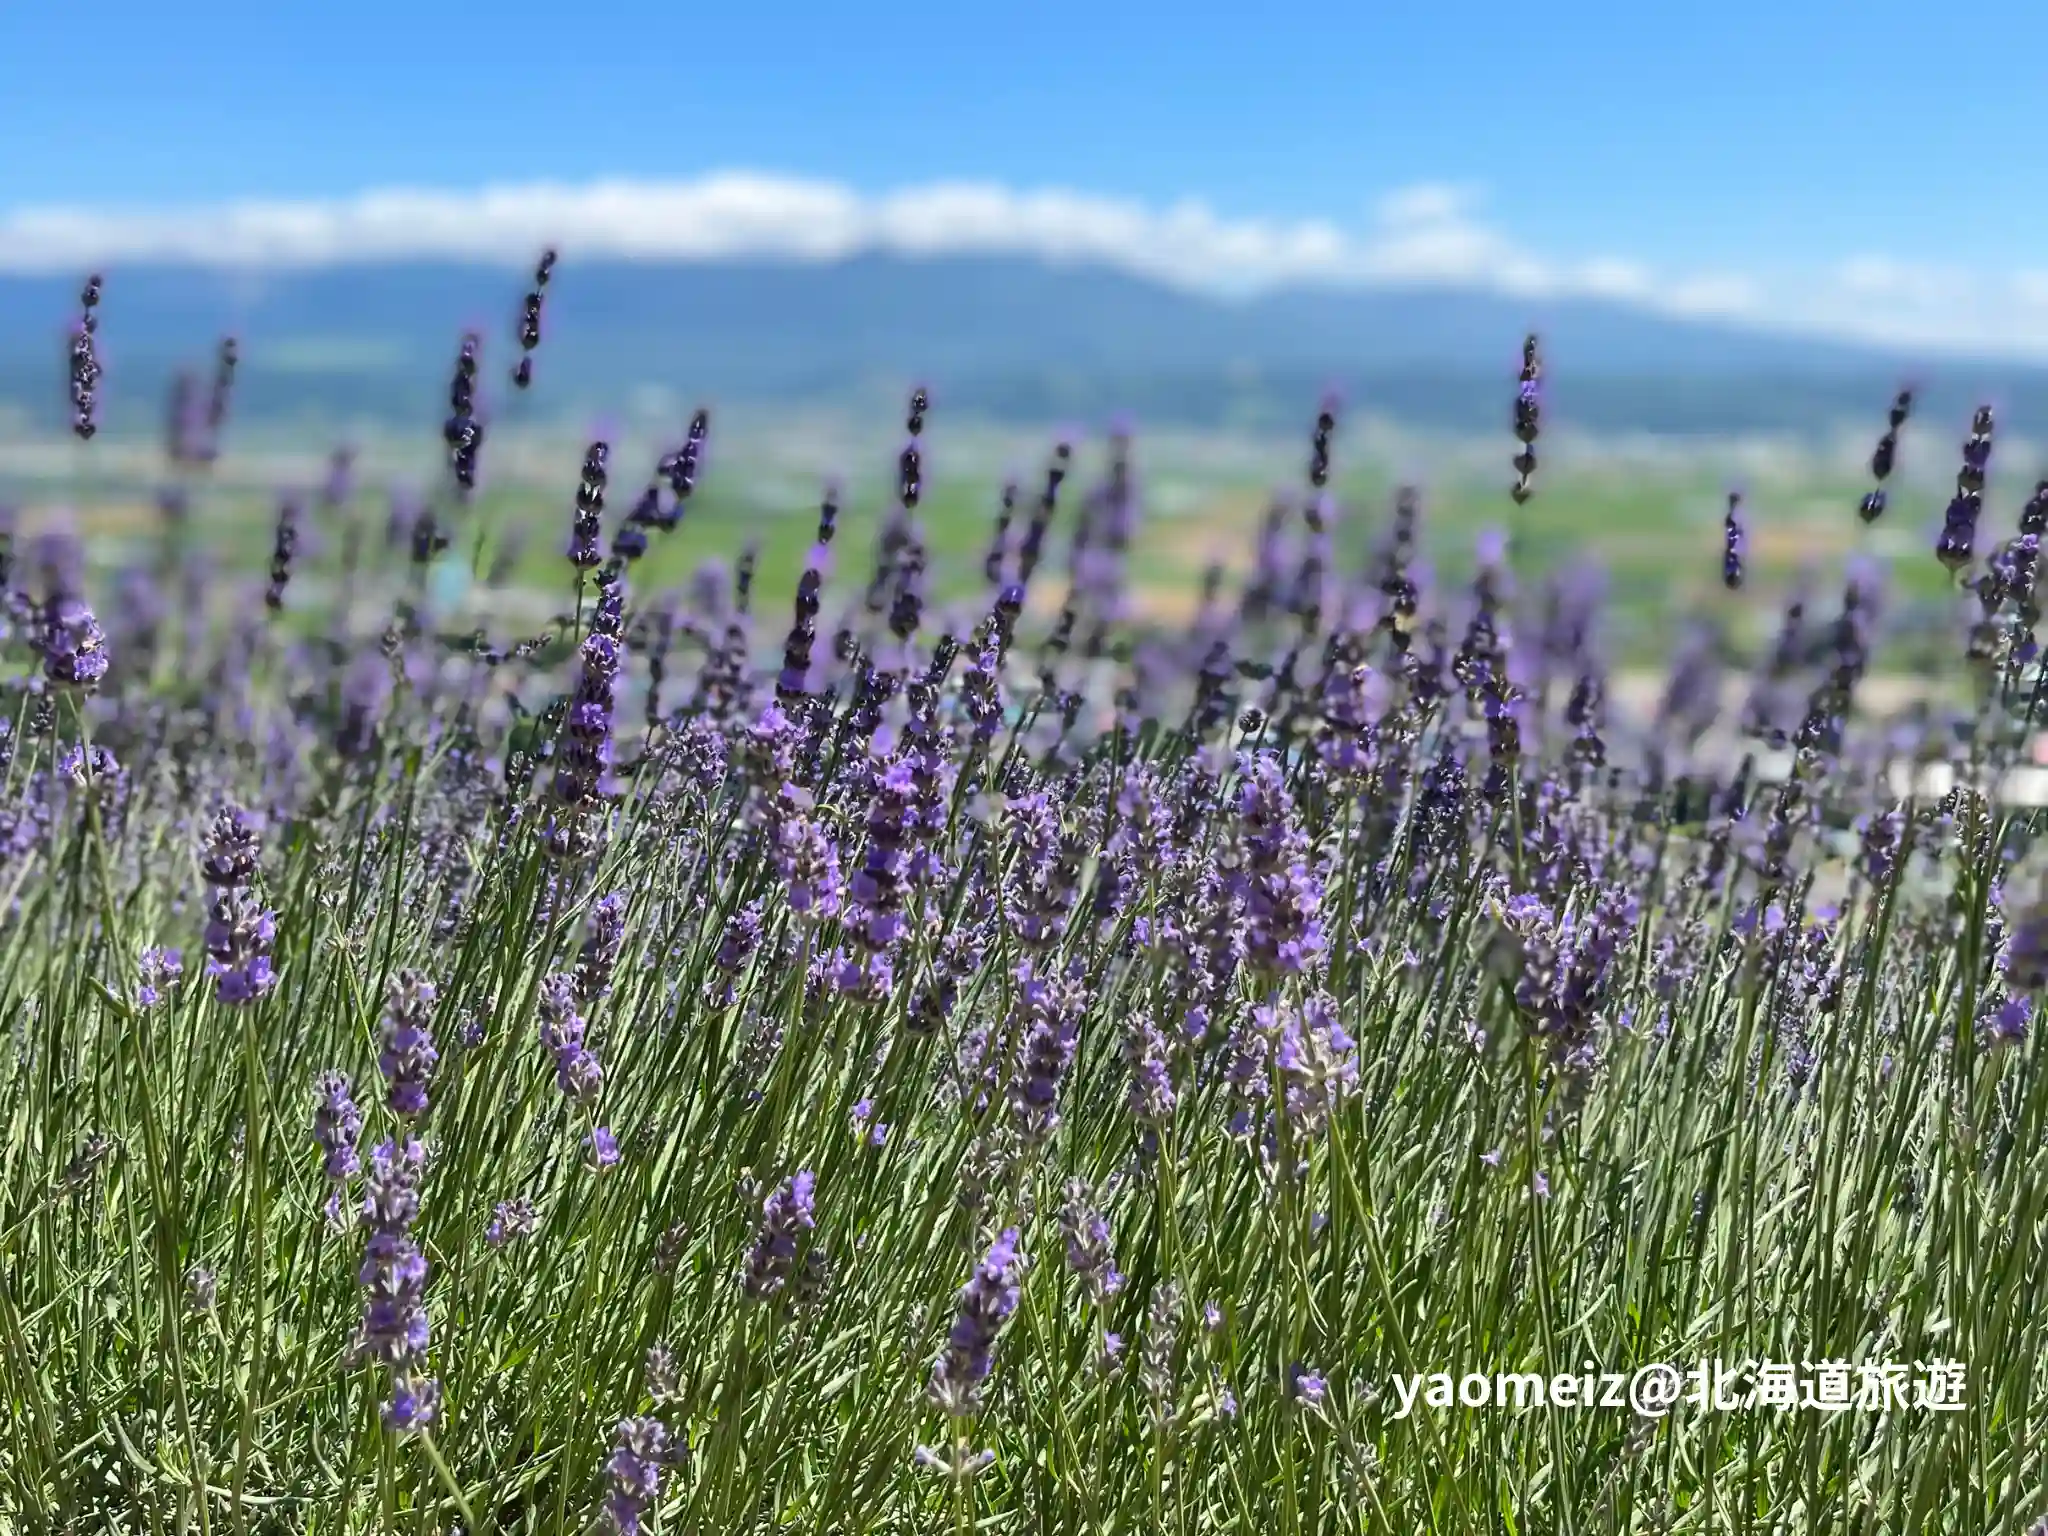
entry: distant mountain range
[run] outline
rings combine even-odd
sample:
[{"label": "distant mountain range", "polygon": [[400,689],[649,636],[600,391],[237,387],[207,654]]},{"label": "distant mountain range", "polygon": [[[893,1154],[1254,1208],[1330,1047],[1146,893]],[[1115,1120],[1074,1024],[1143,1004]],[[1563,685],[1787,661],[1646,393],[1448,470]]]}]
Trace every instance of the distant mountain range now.
[{"label": "distant mountain range", "polygon": [[[1531,301],[1450,288],[1292,289],[1240,300],[1198,296],[1107,268],[1003,257],[863,257],[825,264],[759,259],[714,262],[564,261],[550,290],[532,410],[583,416],[624,406],[638,386],[663,385],[685,401],[825,404],[886,399],[923,380],[945,406],[1010,421],[1095,420],[1124,409],[1147,421],[1194,427],[1298,425],[1332,383],[1352,405],[1413,426],[1463,432],[1504,426],[1523,332],[1541,331],[1550,370],[1551,420],[1590,433],[1815,432],[1858,421],[1877,431],[1892,390],[1909,378],[1922,384],[1927,415],[1963,431],[1977,399],[1996,400],[2021,432],[2048,421],[2048,370],[2011,363],[1916,359],[1871,348],[1673,318],[1620,304],[1583,300]],[[102,325],[110,412],[154,421],[176,368],[208,369],[216,337],[232,329],[244,346],[237,409],[246,417],[348,419],[399,425],[439,419],[460,331],[484,332],[488,394],[502,400],[523,276],[516,270],[412,260],[260,273],[155,263],[108,271]],[[64,421],[64,332],[78,301],[76,280],[0,275],[0,402],[57,431]]]}]

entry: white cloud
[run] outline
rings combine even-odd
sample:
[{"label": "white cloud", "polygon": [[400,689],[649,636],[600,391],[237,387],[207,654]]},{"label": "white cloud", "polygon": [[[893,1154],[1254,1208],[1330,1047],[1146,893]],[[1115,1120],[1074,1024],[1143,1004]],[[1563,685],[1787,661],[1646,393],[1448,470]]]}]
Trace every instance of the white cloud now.
[{"label": "white cloud", "polygon": [[870,249],[915,254],[1012,251],[1056,259],[1108,261],[1186,287],[1242,290],[1293,282],[1431,281],[1482,284],[1519,292],[1588,292],[1656,301],[1657,282],[1634,264],[1604,259],[1575,268],[1538,261],[1475,217],[1476,192],[1445,185],[1414,185],[1383,198],[1366,228],[1348,230],[1323,220],[1291,222],[1225,219],[1198,200],[1161,208],[1064,189],[1020,191],[989,183],[941,183],[869,197],[832,183],[728,172],[685,182],[606,181],[582,186],[539,184],[457,192],[392,189],[327,201],[233,203],[197,208],[118,210],[27,208],[0,213],[0,269],[64,271],[127,259],[182,259],[221,265],[284,267],[403,256],[440,256],[523,264],[544,243],[586,255],[703,259],[754,253],[823,261]]},{"label": "white cloud", "polygon": [[2048,354],[2048,271],[1988,274],[1858,254],[1827,271],[1772,279],[1726,271],[1662,271],[1615,254],[1570,262],[1542,257],[1484,219],[1478,189],[1443,183],[1416,184],[1381,197],[1362,226],[1225,218],[1198,200],[1157,207],[1065,189],[1015,190],[991,183],[947,182],[870,196],[830,182],[731,171],[690,181],[605,181],[579,186],[543,183],[458,192],[391,188],[333,200],[247,202],[160,209],[21,208],[0,212],[0,270],[72,272],[125,260],[178,259],[254,270],[431,255],[524,266],[547,243],[575,256],[696,259],[759,255],[825,261],[860,252],[1031,254],[1058,260],[1107,262],[1180,287],[1241,292],[1287,283],[1427,283],[1469,285],[1526,297],[1586,295],[1681,315],[1730,317],[1795,330],[1934,348]]}]

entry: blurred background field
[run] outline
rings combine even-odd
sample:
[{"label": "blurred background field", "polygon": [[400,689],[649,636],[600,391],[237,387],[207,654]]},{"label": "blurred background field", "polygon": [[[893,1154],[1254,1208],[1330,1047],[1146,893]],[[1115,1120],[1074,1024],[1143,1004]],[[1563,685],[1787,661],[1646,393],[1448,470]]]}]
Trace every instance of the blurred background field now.
[{"label": "blurred background field", "polygon": [[[1340,567],[1363,570],[1384,533],[1398,485],[1420,489],[1427,554],[1439,579],[1456,585],[1469,574],[1481,530],[1508,530],[1525,580],[1584,564],[1598,569],[1611,600],[1602,635],[1617,663],[1634,671],[1660,665],[1677,637],[1672,615],[1723,629],[1736,649],[1768,645],[1784,601],[1804,579],[1823,592],[1855,555],[1883,562],[1914,629],[1945,645],[1967,602],[1929,555],[1946,491],[1923,461],[1878,528],[1865,528],[1854,509],[1867,484],[1854,451],[1750,440],[1567,446],[1545,467],[1537,499],[1517,509],[1506,495],[1511,438],[1429,438],[1371,421],[1340,434],[1333,547]],[[442,460],[430,420],[413,434],[335,425],[247,433],[215,468],[181,483],[148,436],[78,446],[55,438],[0,437],[0,503],[17,509],[24,533],[65,526],[85,540],[91,564],[111,573],[155,546],[164,488],[185,482],[196,526],[220,562],[253,576],[265,569],[281,500],[317,501],[335,447],[354,451],[353,502],[371,514],[445,495]],[[655,541],[637,577],[649,589],[686,580],[701,564],[758,545],[761,611],[780,612],[794,588],[827,481],[844,485],[836,574],[842,585],[866,579],[865,559],[889,507],[899,422],[885,409],[869,414],[716,410],[709,464],[682,527]],[[1143,513],[1130,551],[1135,601],[1143,618],[1169,627],[1187,621],[1211,563],[1240,574],[1252,561],[1270,509],[1283,509],[1296,530],[1309,401],[1300,433],[1252,435],[1137,428],[1134,451]],[[563,551],[585,435],[556,426],[528,426],[488,445],[486,481],[435,589],[471,608],[487,601],[465,578],[480,534],[486,570],[505,556],[506,587],[487,606],[517,622],[556,611],[570,587]],[[1006,482],[1016,484],[1020,520],[1037,496],[1060,428],[948,420],[941,400],[928,430],[928,483],[919,513],[932,559],[931,588],[941,603],[979,598],[982,563]],[[612,423],[612,515],[623,514],[682,430]],[[1739,594],[1721,588],[1720,530],[1729,487],[1740,487],[1751,528],[1749,574]],[[1988,515],[2010,521],[2032,483],[2026,447],[2002,448]],[[1108,449],[1103,430],[1078,433],[1070,503],[1104,475]],[[319,518],[310,519],[309,579],[319,580]],[[1064,552],[1071,511],[1053,533],[1053,559]]]}]

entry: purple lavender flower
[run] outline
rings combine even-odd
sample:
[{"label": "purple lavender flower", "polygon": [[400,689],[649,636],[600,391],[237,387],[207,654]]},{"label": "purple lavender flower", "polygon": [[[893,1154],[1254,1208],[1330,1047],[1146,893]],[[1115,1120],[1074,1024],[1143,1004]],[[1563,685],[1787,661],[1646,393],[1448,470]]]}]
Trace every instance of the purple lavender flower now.
[{"label": "purple lavender flower", "polygon": [[180,949],[151,946],[142,949],[139,962],[139,981],[136,994],[136,1006],[142,1009],[154,1008],[183,975],[182,954]]},{"label": "purple lavender flower", "polygon": [[90,277],[81,294],[81,317],[71,332],[69,379],[73,431],[82,440],[90,440],[97,432],[97,391],[102,371],[95,344],[98,323],[97,308],[101,298],[102,278],[96,273]]},{"label": "purple lavender flower", "polygon": [[1320,1408],[1325,1402],[1327,1394],[1327,1381],[1325,1377],[1304,1365],[1296,1364],[1290,1366],[1288,1372],[1290,1395],[1305,1407]]},{"label": "purple lavender flower", "polygon": [[302,509],[297,497],[286,497],[281,501],[276,524],[269,583],[265,593],[265,605],[274,611],[282,609],[298,542]]},{"label": "purple lavender flower", "polygon": [[[580,669],[571,698],[553,784],[554,798],[571,824],[612,793],[610,774],[616,682],[624,652],[616,637],[593,632],[582,643]],[[573,826],[557,828],[556,852],[571,852],[576,842]]]},{"label": "purple lavender flower", "polygon": [[386,1426],[399,1434],[419,1432],[430,1428],[440,1412],[441,1394],[438,1380],[410,1370],[395,1373],[392,1382],[392,1396],[381,1412]]},{"label": "purple lavender flower", "polygon": [[462,493],[474,492],[476,484],[478,461],[484,437],[484,428],[477,412],[476,385],[480,340],[473,332],[463,338],[450,388],[451,413],[444,423],[443,438],[450,451],[450,465]]},{"label": "purple lavender flower", "polygon": [[430,1029],[437,989],[418,972],[404,968],[391,980],[382,1032],[382,1047],[378,1065],[389,1086],[389,1106],[395,1115],[408,1119],[426,1112],[429,1089],[439,1058]]},{"label": "purple lavender flower", "polygon": [[524,297],[516,338],[521,349],[521,355],[511,373],[515,387],[523,390],[531,386],[533,374],[533,353],[541,341],[541,319],[545,292],[557,259],[557,253],[551,248],[545,250],[537,263],[532,286]]},{"label": "purple lavender flower", "polygon": [[196,455],[198,462],[211,463],[218,458],[235,375],[239,360],[239,342],[235,336],[226,336],[219,342],[215,370],[209,391],[204,417],[204,433],[200,436]]},{"label": "purple lavender flower", "polygon": [[1284,767],[1276,754],[1263,753],[1253,761],[1239,789],[1237,830],[1228,873],[1228,888],[1244,905],[1248,959],[1266,974],[1298,974],[1318,960],[1326,947],[1320,912],[1322,881],[1308,861],[1308,843],[1296,824],[1293,801],[1286,788]]},{"label": "purple lavender flower", "polygon": [[1747,541],[1739,493],[1730,492],[1724,522],[1723,583],[1731,591],[1741,588],[1744,577],[1744,560]]},{"label": "purple lavender flower", "polygon": [[1975,413],[1970,434],[1963,447],[1963,465],[1957,476],[1956,492],[1944,515],[1944,525],[1935,550],[1938,560],[1950,571],[1960,570],[1974,559],[1974,544],[1992,443],[1993,413],[1989,406],[1979,406]]},{"label": "purple lavender flower", "polygon": [[2005,999],[1990,1015],[1985,1030],[1986,1041],[1995,1047],[2016,1046],[2025,1042],[2031,1020],[2032,1000],[2022,996]]},{"label": "purple lavender flower", "polygon": [[802,741],[803,732],[779,702],[770,701],[744,733],[741,740],[741,760],[750,792],[750,806],[756,809],[770,808],[784,783],[796,775],[796,756]]},{"label": "purple lavender flower", "polygon": [[593,1102],[602,1084],[602,1071],[597,1058],[585,1045],[586,1024],[577,1011],[578,991],[574,976],[558,973],[543,979],[539,991],[540,1040],[553,1059],[558,1089],[575,1103]]},{"label": "purple lavender flower", "polygon": [[776,874],[782,882],[790,910],[800,918],[823,922],[838,914],[844,885],[837,846],[821,822],[808,814],[806,805],[793,798],[797,792],[785,788],[775,826],[775,836],[771,854]]},{"label": "purple lavender flower", "polygon": [[1283,1102],[1291,1123],[1303,1134],[1314,1134],[1322,1128],[1338,1103],[1356,1089],[1359,1077],[1354,1041],[1337,1020],[1331,1001],[1317,996],[1298,1009],[1288,1008],[1281,1013],[1274,1059],[1284,1085]]},{"label": "purple lavender flower", "polygon": [[614,1536],[637,1536],[645,1510],[659,1498],[663,1471],[677,1456],[667,1428],[658,1417],[623,1418],[614,1430],[614,1450],[604,1466],[610,1489],[604,1504],[605,1523]]},{"label": "purple lavender flower", "polygon": [[681,516],[684,505],[693,494],[703,463],[708,433],[708,412],[700,408],[693,413],[683,446],[664,459],[661,470],[667,475],[676,506],[670,520],[670,525]]},{"label": "purple lavender flower", "polygon": [[1874,887],[1882,888],[1890,881],[1904,837],[1906,819],[1903,807],[1895,806],[1886,812],[1865,817],[1859,827],[1861,847],[1859,867]]},{"label": "purple lavender flower", "polygon": [[576,969],[578,1000],[586,1007],[610,994],[614,970],[623,948],[625,937],[626,897],[620,893],[614,893],[596,901],[587,913],[585,934]]},{"label": "purple lavender flower", "polygon": [[585,456],[576,498],[573,530],[567,553],[569,561],[581,571],[595,568],[604,562],[601,544],[601,522],[607,484],[609,445],[601,440],[590,444]]},{"label": "purple lavender flower", "polygon": [[[829,569],[830,554],[824,529],[829,523],[820,528],[822,536],[808,557],[795,594],[793,622],[785,641],[782,667],[777,677],[776,690],[780,698],[797,699],[807,694],[817,632],[816,623],[820,605],[820,593]],[[826,511],[836,517],[836,505],[828,496]]]},{"label": "purple lavender flower", "polygon": [[1177,1101],[1168,1058],[1168,1044],[1165,1032],[1150,1008],[1138,1007],[1127,1010],[1122,1017],[1122,1049],[1129,1082],[1126,1102],[1130,1115],[1151,1136],[1172,1117]]},{"label": "purple lavender flower", "polygon": [[1915,396],[1911,389],[1902,389],[1897,394],[1888,414],[1888,426],[1876,445],[1871,462],[1871,470],[1875,483],[1874,488],[1864,496],[1859,506],[1859,515],[1865,523],[1874,523],[1887,508],[1887,495],[1884,485],[1894,469],[1900,433],[1909,418]]},{"label": "purple lavender flower", "polygon": [[109,657],[106,633],[84,601],[72,596],[59,596],[47,605],[41,642],[44,675],[53,686],[86,694],[94,693],[109,668]]},{"label": "purple lavender flower", "polygon": [[872,1099],[862,1098],[852,1108],[850,1116],[856,1134],[860,1135],[869,1146],[880,1147],[886,1144],[891,1126],[886,1123],[876,1121]]},{"label": "purple lavender flower", "polygon": [[1012,1028],[1022,1039],[1022,1058],[1011,1086],[1011,1109],[1015,1125],[1026,1145],[1040,1145],[1049,1140],[1061,1122],[1059,1097],[1062,1079],[1073,1061],[1079,1043],[1079,1019],[1088,999],[1076,965],[1065,973],[1049,966],[1042,970],[1028,960],[1019,965],[1016,976],[1020,997]]},{"label": "purple lavender flower", "polygon": [[1110,1224],[1094,1205],[1092,1192],[1084,1180],[1069,1180],[1059,1218],[1069,1266],[1080,1280],[1087,1296],[1099,1306],[1122,1289],[1126,1280],[1113,1261]]},{"label": "purple lavender flower", "polygon": [[1542,367],[1537,336],[1529,335],[1523,344],[1523,357],[1513,415],[1514,434],[1522,447],[1512,462],[1517,476],[1510,493],[1517,506],[1525,504],[1534,492],[1532,482],[1537,463],[1533,445],[1540,433],[1540,410],[1542,391]]},{"label": "purple lavender flower", "polygon": [[425,1168],[425,1150],[417,1140],[408,1140],[402,1146],[390,1140],[379,1145],[369,1156],[360,1221],[367,1235],[359,1279],[365,1293],[365,1310],[350,1354],[356,1362],[377,1361],[391,1369],[393,1392],[382,1413],[387,1425],[400,1432],[424,1428],[435,1419],[440,1401],[438,1383],[422,1374],[431,1331],[425,1302],[428,1262],[409,1232],[420,1210],[418,1187]]},{"label": "purple lavender flower", "polygon": [[358,1145],[363,1127],[363,1117],[352,1099],[348,1078],[339,1071],[321,1073],[314,1084],[318,1097],[313,1118],[313,1136],[323,1155],[323,1172],[329,1181],[339,1184],[356,1174],[360,1168]]},{"label": "purple lavender flower", "polygon": [[260,837],[249,817],[238,807],[229,804],[219,811],[211,825],[207,847],[201,862],[201,875],[210,886],[225,888],[245,886],[254,879],[261,851]]},{"label": "purple lavender flower", "polygon": [[1001,1231],[973,1275],[958,1295],[955,1318],[945,1348],[933,1365],[930,1387],[931,1398],[945,1413],[958,1418],[980,1411],[980,1390],[992,1371],[994,1346],[1020,1301],[1024,1259],[1018,1247],[1019,1231],[1013,1227]]},{"label": "purple lavender flower", "polygon": [[246,890],[225,886],[215,892],[205,930],[205,946],[209,956],[207,974],[215,979],[219,1001],[232,1006],[258,1001],[274,987],[276,979],[269,951],[275,937],[275,915]]},{"label": "purple lavender flower", "polygon": [[537,1215],[530,1201],[524,1198],[497,1203],[484,1235],[485,1243],[493,1249],[501,1249],[513,1240],[531,1236],[537,1226]]},{"label": "purple lavender flower", "polygon": [[902,753],[873,774],[866,825],[867,843],[860,867],[847,885],[851,908],[844,916],[861,959],[849,961],[840,978],[843,989],[878,994],[887,990],[893,977],[892,952],[903,930],[907,847],[914,836],[920,785],[915,765]]},{"label": "purple lavender flower", "polygon": [[729,1003],[736,997],[738,978],[758,949],[762,940],[765,909],[761,902],[756,901],[735,912],[724,928],[719,946],[713,958],[714,964],[727,978],[722,991],[722,1001]]},{"label": "purple lavender flower", "polygon": [[742,1290],[752,1300],[765,1300],[783,1289],[793,1273],[799,1244],[804,1234],[815,1228],[814,1188],[816,1175],[804,1169],[783,1182],[764,1202],[761,1222],[742,1277]]},{"label": "purple lavender flower", "polygon": [[627,582],[622,572],[611,567],[599,570],[596,578],[597,596],[590,624],[590,633],[606,635],[618,640],[623,637]]}]

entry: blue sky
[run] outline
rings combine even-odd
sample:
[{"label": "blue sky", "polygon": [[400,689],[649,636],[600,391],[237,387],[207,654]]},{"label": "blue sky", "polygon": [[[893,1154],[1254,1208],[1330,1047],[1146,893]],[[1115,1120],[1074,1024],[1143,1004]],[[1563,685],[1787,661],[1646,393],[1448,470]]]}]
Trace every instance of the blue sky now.
[{"label": "blue sky", "polygon": [[1492,242],[1555,263],[1626,262],[1673,274],[1736,275],[1772,286],[1776,306],[1855,260],[1880,288],[1945,268],[1953,285],[2048,271],[2048,161],[2038,61],[2048,40],[2048,9],[1996,1],[1951,18],[1890,2],[1844,7],[1729,0],[1710,5],[1364,5],[1252,20],[1247,7],[1038,3],[670,5],[656,3],[243,5],[102,0],[88,9],[0,0],[0,219],[23,210],[197,207],[232,200],[319,201],[399,186],[457,191],[507,183],[686,180],[733,170],[832,183],[861,195],[961,180],[1024,191],[1058,187],[1155,210],[1196,198],[1222,220],[1369,231],[1386,196],[1414,187],[1445,189]]}]

